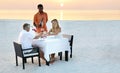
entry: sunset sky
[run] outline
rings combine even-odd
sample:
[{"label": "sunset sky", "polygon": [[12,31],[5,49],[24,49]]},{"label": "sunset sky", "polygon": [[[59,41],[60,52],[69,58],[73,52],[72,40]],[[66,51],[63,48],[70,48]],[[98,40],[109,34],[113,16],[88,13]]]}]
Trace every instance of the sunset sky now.
[{"label": "sunset sky", "polygon": [[27,10],[31,9],[35,9],[37,5],[37,4],[41,3],[43,4],[45,9],[54,9],[52,10],[57,9],[71,9],[69,10],[74,9],[80,10],[81,9],[92,10],[96,9],[94,10],[110,10],[108,9],[113,10],[120,10],[120,0],[0,0],[0,9],[11,9],[9,10],[14,9],[19,9],[17,10],[22,9],[29,9]]}]

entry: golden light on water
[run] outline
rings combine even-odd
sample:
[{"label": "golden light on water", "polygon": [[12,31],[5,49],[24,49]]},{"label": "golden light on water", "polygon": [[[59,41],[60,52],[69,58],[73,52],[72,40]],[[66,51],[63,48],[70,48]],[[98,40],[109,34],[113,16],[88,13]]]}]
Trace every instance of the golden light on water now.
[{"label": "golden light on water", "polygon": [[60,13],[60,20],[63,20],[63,10],[61,10]]},{"label": "golden light on water", "polygon": [[[51,20],[55,18],[59,20],[120,20],[120,10],[45,10],[45,13],[46,11],[48,15],[48,19]],[[0,19],[22,19],[33,20],[33,18],[34,14],[38,11],[32,10],[0,10]]]}]

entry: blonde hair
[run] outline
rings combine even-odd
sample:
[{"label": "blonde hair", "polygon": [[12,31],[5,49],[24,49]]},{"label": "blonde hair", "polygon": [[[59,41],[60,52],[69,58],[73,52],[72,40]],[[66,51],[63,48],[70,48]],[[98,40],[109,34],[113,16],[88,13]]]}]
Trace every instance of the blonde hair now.
[{"label": "blonde hair", "polygon": [[53,32],[57,29],[62,29],[60,27],[57,19],[53,19],[51,22],[55,21],[57,24],[56,23],[57,26],[55,28],[53,24],[51,31]]},{"label": "blonde hair", "polygon": [[59,24],[57,19],[53,19],[51,22],[55,21],[56,23],[57,21],[57,27],[55,28],[60,28]]}]

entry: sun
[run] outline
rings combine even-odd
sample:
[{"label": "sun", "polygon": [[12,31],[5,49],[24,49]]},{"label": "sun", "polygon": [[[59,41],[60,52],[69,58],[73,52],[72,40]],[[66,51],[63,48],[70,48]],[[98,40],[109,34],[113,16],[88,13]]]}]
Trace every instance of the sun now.
[{"label": "sun", "polygon": [[60,6],[63,7],[65,5],[62,3],[60,3]]}]

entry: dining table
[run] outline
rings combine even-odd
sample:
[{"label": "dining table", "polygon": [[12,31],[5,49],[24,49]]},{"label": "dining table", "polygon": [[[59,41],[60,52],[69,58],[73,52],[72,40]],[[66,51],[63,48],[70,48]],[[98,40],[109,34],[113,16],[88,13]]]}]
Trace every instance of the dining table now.
[{"label": "dining table", "polygon": [[43,49],[45,60],[46,58],[46,65],[49,65],[50,59],[50,55],[54,53],[57,54],[60,52],[66,52],[65,55],[65,57],[66,55],[65,60],[68,61],[68,55],[70,51],[69,39],[68,41],[68,39],[61,36],[57,36],[54,35],[50,36],[49,36],[42,38],[37,39],[40,41],[43,41],[45,45]]}]

